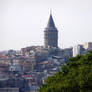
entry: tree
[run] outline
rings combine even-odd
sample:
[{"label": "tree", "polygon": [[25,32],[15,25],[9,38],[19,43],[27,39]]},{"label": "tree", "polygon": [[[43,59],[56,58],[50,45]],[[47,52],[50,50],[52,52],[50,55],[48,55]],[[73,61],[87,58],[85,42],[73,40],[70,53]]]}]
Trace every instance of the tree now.
[{"label": "tree", "polygon": [[92,52],[89,52],[89,53],[85,55],[81,55],[81,56],[79,55],[73,58],[70,58],[69,62],[66,64],[68,65],[62,66],[61,71],[56,73],[54,76],[50,77],[47,78],[46,83],[45,85],[42,85],[39,91],[40,92],[92,92]]}]

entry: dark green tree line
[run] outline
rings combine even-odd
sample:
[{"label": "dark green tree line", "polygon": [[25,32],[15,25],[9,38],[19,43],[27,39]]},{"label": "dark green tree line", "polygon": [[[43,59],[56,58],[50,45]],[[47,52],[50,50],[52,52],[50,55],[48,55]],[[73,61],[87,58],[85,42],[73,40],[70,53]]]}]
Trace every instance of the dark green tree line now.
[{"label": "dark green tree line", "polygon": [[56,73],[54,76],[50,77],[47,78],[46,83],[47,84],[42,85],[39,90],[39,92],[92,92],[92,52],[87,53],[89,54],[83,55],[79,55],[73,58],[70,58],[69,62],[66,64],[68,65],[62,66],[61,71]]}]

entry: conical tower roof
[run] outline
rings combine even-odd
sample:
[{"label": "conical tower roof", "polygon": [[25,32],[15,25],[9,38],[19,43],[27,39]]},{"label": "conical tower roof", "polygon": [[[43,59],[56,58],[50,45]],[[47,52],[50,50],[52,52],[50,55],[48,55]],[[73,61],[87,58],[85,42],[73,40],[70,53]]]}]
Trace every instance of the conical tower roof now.
[{"label": "conical tower roof", "polygon": [[55,28],[55,26],[52,15],[51,13],[49,19],[47,26],[47,28]]}]

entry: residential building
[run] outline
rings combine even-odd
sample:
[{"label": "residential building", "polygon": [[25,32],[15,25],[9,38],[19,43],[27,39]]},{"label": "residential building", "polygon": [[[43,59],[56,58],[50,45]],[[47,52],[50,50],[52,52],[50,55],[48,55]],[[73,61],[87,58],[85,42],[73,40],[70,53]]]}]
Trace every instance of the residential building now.
[{"label": "residential building", "polygon": [[91,49],[92,51],[92,42],[87,42],[83,44],[83,47],[86,49]]},{"label": "residential building", "polygon": [[73,51],[73,56],[80,55],[81,55],[84,50],[83,45],[76,45],[78,46],[74,46]]},{"label": "residential building", "polygon": [[0,92],[19,92],[19,88],[14,88],[8,87],[10,88],[0,88]]}]

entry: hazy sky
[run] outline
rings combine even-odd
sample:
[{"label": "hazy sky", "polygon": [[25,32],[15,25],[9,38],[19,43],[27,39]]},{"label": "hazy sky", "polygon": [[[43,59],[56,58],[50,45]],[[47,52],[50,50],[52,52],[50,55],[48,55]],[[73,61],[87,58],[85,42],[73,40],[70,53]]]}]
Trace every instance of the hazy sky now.
[{"label": "hazy sky", "polygon": [[55,24],[59,32],[59,47],[64,48],[66,48],[78,44],[86,42],[92,42],[92,0],[0,0],[0,50],[17,49],[33,45],[43,45],[44,39],[43,32],[44,34],[44,28],[46,27],[50,13],[50,8],[52,11],[52,13]]}]

